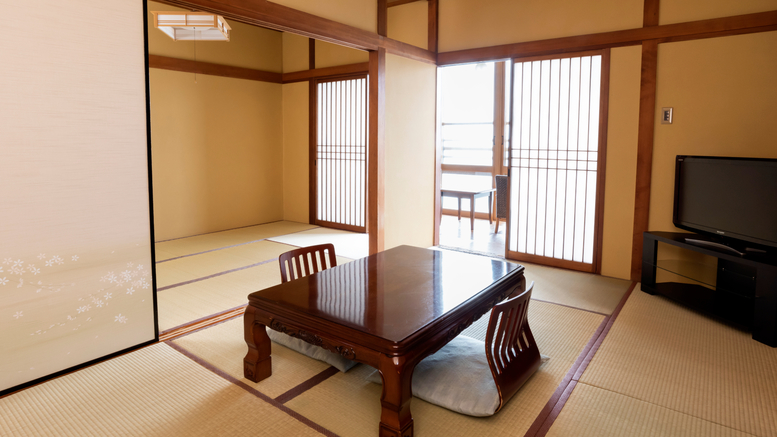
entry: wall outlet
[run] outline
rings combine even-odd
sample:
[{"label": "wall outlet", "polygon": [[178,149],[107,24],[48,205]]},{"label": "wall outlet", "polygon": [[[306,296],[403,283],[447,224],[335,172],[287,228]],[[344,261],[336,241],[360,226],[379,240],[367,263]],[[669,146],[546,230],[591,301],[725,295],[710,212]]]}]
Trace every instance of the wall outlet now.
[{"label": "wall outlet", "polygon": [[661,115],[661,123],[664,124],[672,124],[673,114],[673,108],[669,107],[665,107],[667,108],[662,108]]}]

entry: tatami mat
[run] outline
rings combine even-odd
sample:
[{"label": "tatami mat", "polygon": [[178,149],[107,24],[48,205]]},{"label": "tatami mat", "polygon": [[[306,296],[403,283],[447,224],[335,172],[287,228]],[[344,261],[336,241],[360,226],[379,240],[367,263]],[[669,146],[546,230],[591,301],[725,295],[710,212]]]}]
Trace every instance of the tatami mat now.
[{"label": "tatami mat", "polygon": [[309,230],[270,238],[273,241],[300,247],[305,247],[319,244],[332,243],[335,247],[335,253],[339,256],[343,256],[354,259],[362,258],[368,256],[369,252],[368,235],[364,234],[325,228],[318,228]]},{"label": "tatami mat", "polygon": [[580,380],[581,382],[737,430],[759,436],[777,436],[777,350],[752,340],[750,333],[740,331],[660,297],[640,292],[638,286],[630,297],[603,343]]},{"label": "tatami mat", "polygon": [[[531,302],[529,320],[541,351],[551,357],[508,404],[500,413],[489,418],[475,418],[458,414],[414,398],[411,405],[416,436],[489,435],[521,436],[527,431],[604,318],[600,315],[542,302]],[[342,436],[355,436],[376,435],[380,420],[380,404],[381,386],[366,381],[366,376],[373,370],[368,366],[361,365],[344,374],[340,372],[285,404],[304,416]]]},{"label": "tatami mat", "polygon": [[[574,271],[520,262],[525,268],[525,275],[528,283],[534,281],[537,285],[532,294],[533,299],[551,302],[576,308],[608,315],[612,313],[630,286],[631,281]],[[447,249],[434,247],[433,249],[446,251]],[[505,260],[512,263],[520,263],[515,261]]]},{"label": "tatami mat", "polygon": [[533,293],[532,298],[561,304],[609,315],[613,312],[630,286],[632,281],[607,277],[588,273],[566,270],[534,264],[522,263],[525,267],[525,273],[528,283],[535,281],[538,285]]},{"label": "tatami mat", "polygon": [[743,437],[752,435],[732,429],[716,423],[704,420],[673,410],[585,384],[577,384],[570,398],[548,432],[547,437],[653,437],[657,436],[670,437]]},{"label": "tatami mat", "polygon": [[198,278],[202,278],[273,259],[294,248],[285,244],[268,241],[261,241],[248,244],[171,260],[165,262],[157,263],[157,277],[158,287],[163,288],[181,282],[181,272],[187,273],[189,280]]},{"label": "tatami mat", "polygon": [[329,365],[310,358],[279,345],[272,343],[272,363],[273,373],[271,377],[257,383],[253,383],[243,377],[243,362],[247,349],[243,335],[243,322],[242,317],[172,340],[177,345],[215,366],[227,374],[248,384],[267,396],[274,398],[327,369]]},{"label": "tatami mat", "polygon": [[174,257],[183,256],[245,243],[316,228],[315,225],[286,221],[269,223],[224,231],[165,241],[156,243],[157,262]]},{"label": "tatami mat", "polygon": [[211,372],[164,344],[157,344],[59,378],[0,399],[0,436],[158,436],[162,437],[227,435],[232,436],[304,436],[321,435],[306,424]]},{"label": "tatami mat", "polygon": [[[281,283],[278,261],[273,261],[257,266],[240,270],[167,289],[162,291],[157,294],[159,313],[158,319],[160,332],[248,303],[247,295],[252,293]],[[342,257],[337,257],[338,264],[344,264],[352,260]]]}]

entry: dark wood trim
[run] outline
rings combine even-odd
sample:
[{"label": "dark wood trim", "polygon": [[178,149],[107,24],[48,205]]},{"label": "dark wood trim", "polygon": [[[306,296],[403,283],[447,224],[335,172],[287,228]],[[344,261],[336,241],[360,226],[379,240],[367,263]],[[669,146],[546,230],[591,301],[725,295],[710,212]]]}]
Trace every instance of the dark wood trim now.
[{"label": "dark wood trim", "polygon": [[388,7],[398,6],[402,5],[416,2],[421,1],[426,1],[424,0],[389,0],[387,4]]},{"label": "dark wood trim", "polygon": [[647,40],[658,40],[662,42],[696,39],[768,31],[777,27],[777,10],[758,13],[673,24],[646,27],[633,29],[526,42],[481,48],[439,53],[437,56],[438,66],[470,62],[488,61],[547,54],[554,54],[625,46],[638,45]]},{"label": "dark wood trim", "polygon": [[203,62],[168,57],[156,55],[148,55],[149,68],[153,68],[183,72],[225,77],[275,83],[282,83],[282,74],[273,72]]},{"label": "dark wood trim", "polygon": [[492,173],[493,166],[466,165],[465,165],[441,164],[441,170],[444,172],[448,172],[471,173],[475,172],[482,173]]},{"label": "dark wood trim", "polygon": [[685,41],[704,39],[711,38],[715,38],[746,34],[759,33],[764,32],[777,31],[777,24],[767,26],[747,28],[732,29],[724,31],[720,31],[705,33],[701,33],[690,35],[680,35],[662,38],[658,39],[659,44],[663,43]]},{"label": "dark wood trim", "polygon": [[318,191],[317,170],[317,110],[318,106],[317,97],[317,82],[311,79],[309,82],[309,168],[309,224],[317,224],[317,195]]},{"label": "dark wood trim", "polygon": [[437,54],[438,51],[438,39],[439,17],[439,4],[438,0],[428,0],[428,37],[427,50]]},{"label": "dark wood trim", "polygon": [[428,63],[436,63],[436,56],[433,52],[382,36],[374,32],[361,29],[268,1],[256,0],[160,0],[163,3],[187,9],[217,13],[230,20],[279,31],[284,31],[360,50],[374,50],[381,48],[392,54]]},{"label": "dark wood trim", "polygon": [[441,128],[441,115],[440,111],[441,105],[439,89],[439,73],[435,73],[435,168],[434,191],[433,195],[434,203],[433,245],[436,246],[440,244],[440,230],[442,211],[441,186],[442,170],[442,160],[443,154],[442,149]]},{"label": "dark wood trim", "polygon": [[386,49],[380,48],[369,53],[369,88],[368,92],[369,100],[368,105],[369,111],[368,170],[367,207],[367,229],[369,237],[369,253],[373,254],[384,250],[384,246],[385,164],[385,83]]},{"label": "dark wood trim", "polygon": [[648,230],[649,220],[650,193],[652,166],[655,113],[657,63],[657,41],[645,41],[642,45],[642,62],[641,71],[637,161],[633,232],[631,262],[631,280],[640,280],[641,272],[643,233]]},{"label": "dark wood trim", "polygon": [[309,38],[309,69],[311,70],[315,70],[316,68],[316,40],[312,38]]},{"label": "dark wood trim", "polygon": [[602,51],[600,98],[599,148],[597,175],[596,203],[595,210],[594,251],[593,255],[594,273],[601,274],[603,248],[604,218],[605,189],[606,175],[607,137],[609,113],[609,93],[610,71],[610,48]]},{"label": "dark wood trim", "polygon": [[350,64],[339,66],[308,70],[296,72],[286,73],[282,74],[282,84],[306,81],[313,79],[317,79],[331,77],[356,74],[363,74],[369,72],[369,62],[363,63]]},{"label": "dark wood trim", "polygon": [[659,14],[660,0],[644,0],[643,19],[643,27],[658,26],[659,24]]},{"label": "dark wood trim", "polygon": [[388,9],[387,0],[377,0],[377,34],[381,36],[386,37],[388,32]]},{"label": "dark wood trim", "polygon": [[558,259],[537,255],[508,251],[509,255],[508,259],[517,261],[521,261],[536,264],[584,272],[592,273],[594,272],[594,268],[593,264],[589,264],[568,260]]}]

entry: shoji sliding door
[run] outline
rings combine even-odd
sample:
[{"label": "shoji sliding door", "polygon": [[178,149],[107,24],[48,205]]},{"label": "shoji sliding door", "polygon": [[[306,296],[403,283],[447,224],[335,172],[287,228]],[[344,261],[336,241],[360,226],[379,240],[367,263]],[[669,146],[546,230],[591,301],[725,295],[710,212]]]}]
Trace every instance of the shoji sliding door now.
[{"label": "shoji sliding door", "polygon": [[601,240],[601,222],[603,194],[609,52],[600,52],[533,59],[518,59],[513,64],[513,102],[509,165],[510,183],[510,209],[506,253],[508,258],[585,271],[596,272],[599,267]]},{"label": "shoji sliding door", "polygon": [[324,226],[366,233],[366,157],[368,132],[367,127],[367,76],[359,76],[318,81],[316,88],[316,102],[314,106],[316,126],[312,128],[316,133],[310,156],[315,156],[312,164],[315,169],[315,176],[311,184],[311,196],[315,198],[315,223]]},{"label": "shoji sliding door", "polygon": [[156,339],[156,325],[150,217],[144,17],[145,0],[92,1],[88,0],[4,1],[3,13],[13,18],[0,27],[0,111],[0,329],[0,393],[10,389]]}]

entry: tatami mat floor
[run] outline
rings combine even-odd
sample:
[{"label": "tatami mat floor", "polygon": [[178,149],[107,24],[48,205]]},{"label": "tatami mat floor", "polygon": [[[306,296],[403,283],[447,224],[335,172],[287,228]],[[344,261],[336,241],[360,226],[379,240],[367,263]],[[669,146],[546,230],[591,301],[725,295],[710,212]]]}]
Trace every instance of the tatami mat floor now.
[{"label": "tatami mat floor", "polygon": [[[500,413],[487,419],[463,416],[414,398],[412,405],[416,436],[746,436],[777,436],[777,350],[751,340],[750,336],[664,299],[641,292],[637,283],[533,265],[526,265],[526,277],[536,283],[528,318],[541,351],[551,357]],[[103,435],[152,436],[295,436],[302,435],[377,436],[381,388],[365,379],[374,370],[362,364],[344,373],[278,345],[273,345],[273,376],[256,384],[242,377],[242,360],[246,350],[241,317],[237,316],[0,398],[0,436],[80,436]],[[247,293],[279,283],[277,255],[295,247],[334,241],[340,264],[358,256],[367,247],[361,236],[290,222],[276,223],[159,243],[157,247],[160,330],[171,329],[245,304]],[[483,339],[487,314],[461,334]]]}]

